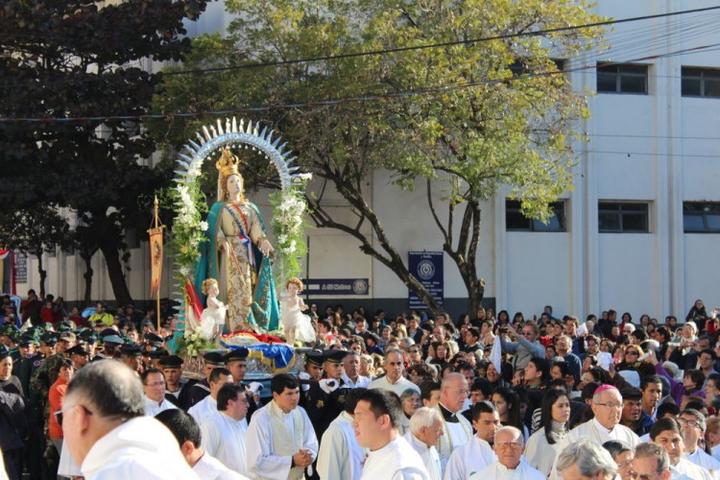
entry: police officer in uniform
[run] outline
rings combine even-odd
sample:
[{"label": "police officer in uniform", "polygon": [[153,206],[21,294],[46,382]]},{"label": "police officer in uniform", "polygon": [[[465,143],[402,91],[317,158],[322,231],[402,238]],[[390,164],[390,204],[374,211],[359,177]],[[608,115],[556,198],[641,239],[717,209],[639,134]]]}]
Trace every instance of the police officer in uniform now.
[{"label": "police officer in uniform", "polygon": [[167,355],[159,358],[159,366],[166,378],[166,387],[165,398],[173,404],[186,411],[189,407],[181,403],[180,398],[187,398],[187,394],[183,395],[183,392],[191,388],[192,384],[196,382],[182,377],[183,359],[176,355]]},{"label": "police officer in uniform", "polygon": [[308,389],[304,396],[303,404],[314,427],[317,437],[321,438],[328,426],[343,410],[346,396],[351,387],[345,386],[341,377],[343,372],[342,361],[347,352],[340,350],[325,350],[323,354],[323,363],[324,373],[323,378],[318,381],[311,381]]},{"label": "police officer in uniform", "polygon": [[[43,402],[38,402],[37,398],[31,394],[30,383],[33,374],[45,360],[42,353],[33,349],[39,344],[37,338],[31,334],[26,334],[21,337],[19,344],[20,348],[27,351],[27,356],[23,356],[18,363],[14,364],[13,373],[19,379],[25,394],[25,413],[27,420],[27,436],[23,453],[23,462],[28,471],[30,480],[40,480],[42,476],[42,466],[38,459],[42,458],[46,445],[46,440],[43,431],[43,415],[42,408]],[[54,345],[55,339],[52,335],[44,336],[44,342]]]},{"label": "police officer in uniform", "polygon": [[202,400],[210,394],[209,378],[210,374],[214,368],[225,367],[225,357],[223,353],[215,351],[208,352],[203,355],[204,363],[204,370],[205,378],[193,384],[188,388],[184,389],[179,396],[179,403],[188,409]]}]

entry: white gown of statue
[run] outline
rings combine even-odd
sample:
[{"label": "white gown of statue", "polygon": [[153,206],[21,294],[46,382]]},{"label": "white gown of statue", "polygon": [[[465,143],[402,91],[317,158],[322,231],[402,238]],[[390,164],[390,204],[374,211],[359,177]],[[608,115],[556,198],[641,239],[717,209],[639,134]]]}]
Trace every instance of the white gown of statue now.
[{"label": "white gown of statue", "polygon": [[316,337],[315,332],[310,317],[302,312],[299,305],[300,299],[299,297],[292,298],[288,297],[284,297],[281,301],[281,320],[285,334],[288,336],[288,343],[294,343],[294,341],[299,341],[305,343],[315,342]]},{"label": "white gown of statue", "polygon": [[225,323],[227,308],[222,302],[213,297],[208,297],[208,307],[203,310],[200,320],[201,331],[204,338],[209,339],[214,338],[217,334],[222,332],[223,327]]}]

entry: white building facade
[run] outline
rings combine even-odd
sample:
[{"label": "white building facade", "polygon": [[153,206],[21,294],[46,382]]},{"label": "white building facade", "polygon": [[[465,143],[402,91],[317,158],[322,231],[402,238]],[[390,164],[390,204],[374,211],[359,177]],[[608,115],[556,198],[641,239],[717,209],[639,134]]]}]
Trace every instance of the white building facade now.
[{"label": "white building facade", "polygon": [[[556,314],[571,313],[581,317],[612,308],[638,318],[643,312],[660,319],[671,313],[682,319],[696,298],[703,299],[708,308],[720,303],[720,172],[720,31],[720,10],[616,24],[607,36],[611,49],[564,61],[575,90],[597,92],[589,101],[591,116],[583,125],[589,141],[576,147],[575,189],[558,202],[558,216],[547,226],[523,219],[502,192],[484,206],[478,270],[486,281],[485,295],[497,310],[522,311],[526,317],[541,312],[544,305],[552,305]],[[328,279],[368,280],[367,294],[312,296],[313,301],[351,306],[361,304],[370,309],[383,308],[393,313],[408,310],[408,289],[388,268],[359,251],[358,242],[340,231],[308,227],[309,252],[306,268],[309,281]],[[377,171],[368,179],[367,198],[385,226],[389,236],[405,258],[410,251],[442,251],[442,241],[427,209],[424,188],[408,193],[389,184],[385,172]],[[712,1],[599,0],[597,13],[618,19],[714,6]],[[84,289],[82,260],[60,253],[46,261],[50,272],[47,291],[71,301],[80,300]],[[131,293],[135,299],[147,299],[149,288],[149,267],[146,242],[132,251],[128,276]],[[447,310],[456,315],[465,311],[466,291],[452,260],[444,258],[444,293]],[[188,29],[194,34],[226,28],[230,20],[219,2],[212,2],[203,17]],[[93,297],[112,301],[112,291],[100,256],[96,256]],[[37,287],[36,261],[29,260],[27,282],[18,286],[20,292]],[[332,202],[340,216],[348,211],[339,195]],[[266,195],[252,197],[269,215]],[[169,268],[166,268],[164,296],[169,295]]]}]

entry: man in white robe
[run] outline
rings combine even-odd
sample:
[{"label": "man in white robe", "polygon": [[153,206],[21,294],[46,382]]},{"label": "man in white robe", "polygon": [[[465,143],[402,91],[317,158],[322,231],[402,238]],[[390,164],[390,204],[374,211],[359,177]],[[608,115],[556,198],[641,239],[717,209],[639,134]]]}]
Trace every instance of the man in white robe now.
[{"label": "man in white robe", "polygon": [[429,480],[429,475],[419,455],[398,432],[398,417],[403,414],[398,397],[383,389],[371,389],[362,393],[359,397],[355,408],[353,425],[359,445],[370,450],[364,465],[361,480]]},{"label": "man in white robe", "polygon": [[203,480],[249,480],[244,476],[231,470],[220,461],[209,454],[201,447],[201,429],[190,415],[178,409],[161,412],[156,418],[167,427],[177,440],[182,454],[195,473]]},{"label": "man in white robe", "polygon": [[670,480],[671,476],[669,456],[663,448],[653,443],[643,443],[637,446],[631,461],[631,469],[635,474],[637,478],[646,478],[649,480]]},{"label": "man in white robe", "polygon": [[217,411],[217,396],[220,389],[227,383],[233,383],[233,379],[229,370],[223,367],[218,367],[213,369],[209,377],[210,394],[194,405],[187,412],[195,419],[197,423],[201,425],[205,416],[213,414]]},{"label": "man in white robe", "polygon": [[156,419],[144,416],[144,404],[142,384],[136,373],[127,366],[114,360],[100,360],[85,366],[77,372],[69,384],[63,404],[64,442],[68,442],[68,450],[79,465],[83,477],[87,480],[141,479],[146,480],[199,480],[183,458],[173,435]]},{"label": "man in white robe", "polygon": [[369,389],[384,389],[395,393],[399,398],[406,389],[413,389],[419,394],[421,393],[419,387],[409,380],[403,377],[404,367],[402,351],[395,349],[391,349],[386,352],[383,367],[384,367],[385,375],[371,382],[368,386]]},{"label": "man in white robe", "polygon": [[165,410],[178,408],[174,404],[165,398],[165,380],[164,375],[161,370],[151,368],[143,372],[141,379],[143,384],[143,388],[145,396],[145,415],[153,417]]},{"label": "man in white robe", "polygon": [[684,476],[686,476],[693,480],[713,480],[710,474],[706,469],[694,464],[683,456],[685,446],[681,432],[680,426],[676,420],[672,418],[662,418],[655,423],[650,432],[651,440],[656,444],[664,448],[668,454],[670,462],[671,479],[678,480]]},{"label": "man in white robe", "polygon": [[470,441],[473,436],[472,426],[462,413],[469,393],[469,387],[466,379],[461,373],[449,373],[443,380],[441,384],[440,399],[437,407],[443,418],[443,435],[438,442],[438,452],[440,457],[442,469],[444,470],[454,450],[461,447]]},{"label": "man in white robe", "polygon": [[[562,451],[567,446],[578,442],[582,439],[590,439],[601,445],[607,441],[612,440],[619,441],[633,449],[639,443],[639,438],[633,431],[619,423],[622,415],[623,403],[621,394],[613,385],[600,385],[593,395],[591,408],[595,418],[572,429],[559,444],[558,451]],[[560,480],[554,465],[550,475],[550,480]]]},{"label": "man in white robe", "polygon": [[209,454],[217,459],[230,469],[243,475],[247,475],[245,438],[248,427],[246,417],[248,409],[248,401],[244,387],[233,383],[224,384],[218,393],[217,402],[218,411],[205,416],[200,426],[202,434],[202,445]]},{"label": "man in white robe", "polygon": [[426,407],[421,407],[416,410],[410,420],[409,428],[404,437],[409,444],[413,447],[420,456],[429,474],[431,480],[442,480],[442,470],[439,455],[435,447],[439,439],[443,434],[443,419],[438,410]]},{"label": "man in white robe", "polygon": [[681,432],[685,446],[685,456],[690,462],[707,470],[715,480],[720,480],[720,461],[719,461],[704,451],[700,444],[700,440],[704,438],[706,427],[706,423],[705,416],[697,410],[693,409],[685,409],[680,415],[678,419],[681,428]]},{"label": "man in white robe", "polygon": [[454,450],[444,470],[443,480],[465,480],[471,475],[482,470],[498,460],[490,444],[494,439],[494,435],[501,425],[498,412],[493,404],[487,401],[481,401],[472,406],[473,426],[477,433],[473,437],[468,443]]},{"label": "man in white robe", "polygon": [[322,436],[316,466],[318,477],[322,480],[333,480],[338,479],[359,480],[362,474],[363,465],[367,452],[359,444],[355,436],[352,424],[354,411],[357,401],[357,396],[366,389],[353,389],[346,397],[344,409],[339,416],[332,421]]},{"label": "man in white robe", "polygon": [[299,398],[299,385],[293,376],[286,374],[277,374],[271,381],[271,389],[273,400],[255,412],[251,419],[246,438],[246,453],[248,473],[251,478],[257,480],[298,480],[303,478],[305,469],[312,464],[317,456],[318,448],[318,441],[311,423],[305,410],[298,406]]},{"label": "man in white robe", "polygon": [[545,480],[545,476],[540,472],[529,465],[522,457],[524,446],[523,434],[519,429],[510,426],[506,426],[497,430],[494,439],[494,451],[497,457],[498,461],[491,464],[479,471],[473,473],[469,476],[469,480]]}]

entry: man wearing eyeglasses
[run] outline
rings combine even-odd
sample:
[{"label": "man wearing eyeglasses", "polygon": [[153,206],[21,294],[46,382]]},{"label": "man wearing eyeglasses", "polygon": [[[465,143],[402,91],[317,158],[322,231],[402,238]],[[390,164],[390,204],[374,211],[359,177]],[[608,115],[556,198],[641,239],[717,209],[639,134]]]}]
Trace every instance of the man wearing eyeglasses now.
[{"label": "man wearing eyeglasses", "polygon": [[[640,441],[638,436],[630,429],[620,424],[623,408],[623,398],[617,388],[611,385],[605,384],[597,388],[594,393],[591,406],[594,416],[592,420],[579,425],[570,431],[566,437],[561,441],[557,451],[561,451],[567,446],[578,442],[585,438],[593,440],[599,445],[611,440],[620,441],[633,449]],[[557,461],[551,473],[550,479],[555,480],[559,478],[556,468]]]},{"label": "man wearing eyeglasses", "polygon": [[655,424],[650,432],[650,437],[652,442],[664,448],[668,455],[670,460],[670,466],[671,478],[674,480],[686,480],[689,478],[693,480],[709,480],[712,478],[708,471],[694,464],[687,459],[683,457],[684,449],[685,445],[681,434],[681,430],[677,421],[672,418],[661,418]]},{"label": "man wearing eyeglasses", "polygon": [[79,464],[82,475],[86,480],[134,479],[154,480],[195,480],[199,478],[185,461],[171,432],[155,419],[143,416],[145,408],[142,384],[135,372],[120,362],[112,360],[100,360],[85,366],[76,373],[68,386],[61,411],[64,439],[73,458]]},{"label": "man wearing eyeglasses", "polygon": [[145,395],[145,415],[154,417],[159,413],[166,410],[178,408],[177,406],[165,398],[165,390],[166,384],[163,372],[158,369],[151,368],[143,372],[141,378]]},{"label": "man wearing eyeglasses", "polygon": [[512,326],[508,325],[507,330],[516,337],[516,341],[512,342],[508,341],[503,334],[501,337],[502,353],[510,352],[514,354],[513,359],[513,365],[516,370],[525,368],[532,358],[545,358],[545,348],[537,339],[539,331],[537,325],[532,322],[527,322],[522,328],[522,332],[517,332]]},{"label": "man wearing eyeglasses", "polygon": [[539,471],[531,467],[527,462],[522,460],[522,455],[524,447],[523,434],[518,428],[507,426],[497,430],[494,437],[494,451],[497,457],[498,461],[491,464],[483,470],[474,473],[469,476],[469,480],[545,480],[545,476]]},{"label": "man wearing eyeglasses", "polygon": [[704,451],[700,444],[704,437],[706,426],[705,416],[698,410],[687,408],[680,415],[678,419],[681,429],[681,433],[685,446],[685,458],[697,465],[708,470],[713,477],[717,479],[720,474],[720,461],[719,461]]},{"label": "man wearing eyeglasses", "polygon": [[670,467],[670,460],[666,451],[661,447],[653,443],[643,443],[636,448],[633,460],[631,462],[631,470],[630,477],[636,480],[670,480],[671,476]]}]

